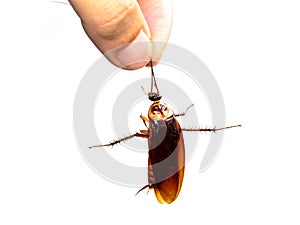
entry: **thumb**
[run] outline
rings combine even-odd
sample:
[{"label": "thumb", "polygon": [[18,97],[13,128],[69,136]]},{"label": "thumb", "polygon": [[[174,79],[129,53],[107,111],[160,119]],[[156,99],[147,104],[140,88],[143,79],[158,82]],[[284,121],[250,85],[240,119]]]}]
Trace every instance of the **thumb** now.
[{"label": "thumb", "polygon": [[[119,67],[129,69],[136,69],[142,67],[148,63],[152,53],[152,45],[150,41],[150,31],[142,12],[136,0],[69,0],[72,6],[81,19],[82,25],[86,33],[99,50],[114,64]],[[140,44],[134,44],[138,42],[143,42]]]}]

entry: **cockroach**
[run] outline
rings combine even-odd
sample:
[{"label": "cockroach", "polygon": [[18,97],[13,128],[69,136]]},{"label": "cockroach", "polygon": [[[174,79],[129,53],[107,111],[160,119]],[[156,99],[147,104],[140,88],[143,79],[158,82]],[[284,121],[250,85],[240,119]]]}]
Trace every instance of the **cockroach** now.
[{"label": "cockroach", "polygon": [[[125,137],[107,144],[92,146],[88,148],[111,146],[134,137],[148,138],[148,184],[141,188],[136,194],[145,189],[154,189],[156,197],[159,203],[167,203],[169,204],[176,200],[180,192],[183,183],[185,164],[185,153],[184,140],[182,132],[185,131],[208,132],[214,132],[235,127],[240,127],[241,125],[230,126],[221,128],[202,128],[196,129],[182,128],[175,117],[184,116],[189,109],[194,105],[192,103],[182,114],[174,114],[173,112],[167,104],[160,101],[162,97],[159,92],[153,70],[152,61],[150,59],[151,75],[151,90],[148,94],[149,100],[153,102],[148,111],[148,118],[141,115],[140,116],[147,129]],[[152,92],[154,87],[157,92]]]}]

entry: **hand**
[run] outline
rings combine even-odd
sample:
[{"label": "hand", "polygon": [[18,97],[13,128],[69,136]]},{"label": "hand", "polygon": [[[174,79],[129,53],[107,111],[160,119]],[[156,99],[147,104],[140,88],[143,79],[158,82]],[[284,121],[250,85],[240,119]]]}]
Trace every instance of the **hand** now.
[{"label": "hand", "polygon": [[[81,19],[82,25],[86,33],[99,50],[104,54],[113,49],[116,49],[106,56],[113,64],[121,68],[130,69],[138,69],[148,64],[151,57],[155,65],[160,59],[169,37],[172,23],[172,16],[173,0],[84,0],[69,0],[72,6]],[[135,42],[143,42],[140,44],[136,45]],[[137,63],[131,64],[133,62]]]}]

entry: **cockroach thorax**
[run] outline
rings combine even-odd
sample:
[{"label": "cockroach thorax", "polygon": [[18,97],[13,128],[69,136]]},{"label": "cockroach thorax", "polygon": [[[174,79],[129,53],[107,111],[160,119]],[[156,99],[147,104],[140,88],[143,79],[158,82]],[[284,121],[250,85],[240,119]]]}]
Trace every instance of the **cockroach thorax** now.
[{"label": "cockroach thorax", "polygon": [[150,120],[164,120],[172,116],[173,115],[173,111],[170,108],[166,103],[163,103],[159,101],[155,101],[150,107],[148,111],[148,116]]}]

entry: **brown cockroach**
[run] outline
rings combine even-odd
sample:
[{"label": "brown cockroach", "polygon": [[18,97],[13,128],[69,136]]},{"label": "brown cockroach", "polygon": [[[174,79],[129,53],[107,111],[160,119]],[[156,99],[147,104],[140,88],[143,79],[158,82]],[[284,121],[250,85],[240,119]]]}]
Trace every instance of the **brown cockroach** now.
[{"label": "brown cockroach", "polygon": [[[182,186],[185,166],[185,151],[184,140],[182,132],[184,131],[209,132],[215,132],[219,130],[227,129],[235,127],[240,127],[241,125],[230,126],[221,128],[202,128],[196,129],[182,128],[175,117],[184,116],[188,110],[193,104],[186,109],[184,113],[178,114],[174,114],[173,112],[167,104],[160,101],[162,97],[159,92],[153,70],[152,61],[150,61],[151,71],[151,90],[148,94],[149,100],[153,102],[148,111],[148,118],[141,115],[140,117],[147,128],[147,130],[139,130],[141,131],[112,142],[108,144],[92,146],[88,148],[111,146],[134,137],[148,138],[148,146],[149,150],[148,155],[148,184],[139,190],[137,194],[146,188],[154,189],[157,200],[161,203],[172,203],[178,196]],[[156,92],[152,92],[155,86]]]}]

